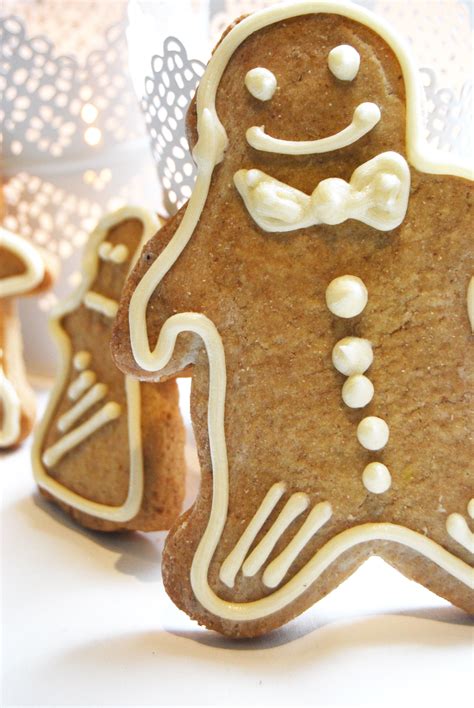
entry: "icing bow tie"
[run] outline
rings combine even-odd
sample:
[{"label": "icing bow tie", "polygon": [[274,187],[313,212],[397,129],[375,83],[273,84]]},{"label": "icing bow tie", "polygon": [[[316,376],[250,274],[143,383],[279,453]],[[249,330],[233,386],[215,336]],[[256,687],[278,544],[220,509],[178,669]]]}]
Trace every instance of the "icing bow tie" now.
[{"label": "icing bow tie", "polygon": [[259,227],[268,232],[285,232],[321,224],[337,225],[348,219],[355,219],[382,231],[391,230],[400,225],[406,215],[410,184],[410,172],[406,160],[396,152],[384,152],[358,167],[353,173],[349,182],[338,178],[331,178],[321,181],[310,196],[256,169],[237,171],[234,176],[234,182],[250,214]]}]

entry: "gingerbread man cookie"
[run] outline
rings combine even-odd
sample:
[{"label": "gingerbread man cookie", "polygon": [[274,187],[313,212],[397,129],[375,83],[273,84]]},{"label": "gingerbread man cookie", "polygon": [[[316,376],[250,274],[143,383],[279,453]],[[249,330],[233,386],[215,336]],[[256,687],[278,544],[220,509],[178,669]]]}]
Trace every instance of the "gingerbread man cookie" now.
[{"label": "gingerbread man cookie", "polygon": [[43,252],[25,239],[5,229],[0,227],[0,448],[8,448],[19,444],[30,432],[34,424],[36,408],[35,397],[27,379],[23,357],[23,349],[20,325],[15,298],[40,293],[51,286],[56,271],[55,262]]},{"label": "gingerbread man cookie", "polygon": [[109,348],[111,330],[124,280],[142,246],[159,228],[157,217],[143,209],[128,206],[104,218],[89,239],[84,255],[81,284],[67,302],[61,303],[51,322],[51,332],[58,344],[61,356],[61,368],[45,416],[37,428],[32,453],[34,475],[41,491],[64,508],[83,525],[100,530],[156,530],[169,528],[181,509],[184,490],[184,433],[178,405],[177,384],[173,381],[160,384],[143,384],[121,373],[114,365]]},{"label": "gingerbread man cookie", "polygon": [[359,6],[344,3],[308,1],[277,5],[241,20],[222,38],[199,85],[195,110],[190,112],[190,135],[199,175],[190,201],[159,236],[148,243],[126,286],[114,336],[115,359],[126,373],[157,381],[193,366],[192,415],[201,465],[201,488],[194,507],[173,527],[164,550],[163,575],[167,590],[177,605],[200,623],[232,636],[256,636],[284,624],[332,590],[371,555],[379,555],[401,572],[466,610],[473,610],[473,459],[471,399],[473,370],[472,343],[472,186],[469,171],[429,153],[423,140],[420,113],[421,88],[406,46],[385,24]]}]

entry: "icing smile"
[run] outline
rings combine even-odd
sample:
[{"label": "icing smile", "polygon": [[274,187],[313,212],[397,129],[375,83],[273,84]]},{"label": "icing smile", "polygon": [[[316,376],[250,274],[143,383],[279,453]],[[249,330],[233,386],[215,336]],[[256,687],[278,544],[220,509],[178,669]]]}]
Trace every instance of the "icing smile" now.
[{"label": "icing smile", "polygon": [[264,127],[252,126],[246,132],[247,142],[255,149],[266,152],[293,155],[303,155],[325,153],[351,145],[372,130],[381,118],[380,108],[375,104],[370,102],[365,102],[356,107],[354,111],[352,121],[347,127],[335,134],[321,139],[306,141],[284,140],[273,137],[265,132]]}]

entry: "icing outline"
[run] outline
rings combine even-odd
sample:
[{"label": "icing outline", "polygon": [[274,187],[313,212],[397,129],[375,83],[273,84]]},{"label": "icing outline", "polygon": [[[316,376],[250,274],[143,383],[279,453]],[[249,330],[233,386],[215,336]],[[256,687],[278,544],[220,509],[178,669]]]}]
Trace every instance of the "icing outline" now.
[{"label": "icing outline", "polygon": [[18,257],[24,264],[26,269],[24,273],[4,278],[0,278],[0,298],[16,296],[27,292],[33,290],[43,281],[45,273],[45,264],[41,255],[31,243],[2,227],[0,227],[0,247],[8,250]]},{"label": "icing outline", "polygon": [[[130,478],[127,497],[122,505],[112,506],[90,500],[72,491],[53,478],[45,468],[42,459],[42,445],[48,428],[55,413],[72,365],[79,370],[89,363],[83,352],[77,352],[73,357],[71,341],[60,323],[61,318],[80,306],[99,269],[98,247],[114,226],[127,219],[139,219],[143,225],[143,233],[132,260],[130,270],[140,255],[142,247],[160,227],[157,216],[142,208],[129,206],[107,215],[100,221],[90,237],[84,253],[82,268],[83,279],[79,287],[62,303],[55,309],[49,324],[51,333],[58,346],[60,355],[60,368],[45,413],[34,434],[31,457],[34,477],[37,484],[61,501],[78,510],[95,517],[116,522],[125,522],[134,517],[139,511],[143,494],[143,465],[141,435],[140,382],[130,376],[125,376],[125,386],[128,416],[128,436],[130,467]],[[88,372],[84,370],[80,375]]]},{"label": "icing outline", "polygon": [[14,444],[18,440],[21,430],[21,403],[17,393],[12,384],[5,375],[2,364],[0,362],[0,407],[2,411],[2,424],[0,428],[0,447],[7,447]]},{"label": "icing outline", "polygon": [[248,16],[230,30],[217,47],[207,67],[197,92],[197,126],[199,139],[192,153],[198,169],[196,184],[179,226],[169,243],[141,279],[130,300],[129,321],[131,348],[136,362],[144,371],[159,371],[170,361],[178,334],[191,331],[201,337],[206,349],[209,365],[208,429],[213,477],[212,503],[208,522],[193,559],[190,576],[193,592],[202,606],[216,616],[235,621],[248,621],[264,617],[284,608],[301,594],[343,553],[359,543],[381,540],[403,544],[436,564],[459,581],[471,587],[474,583],[474,571],[469,565],[432,540],[408,528],[389,523],[370,523],[347,529],[327,542],[295,576],[272,594],[253,602],[235,603],[223,600],[216,595],[209,585],[208,570],[222,534],[227,515],[228,493],[228,472],[224,425],[226,378],[225,356],[221,338],[213,322],[203,315],[192,313],[173,314],[163,325],[154,349],[150,350],[146,322],[146,309],[151,296],[162,279],[175,263],[191,238],[206,202],[214,167],[223,159],[227,143],[226,131],[217,115],[215,101],[218,85],[227,64],[235,51],[249,35],[270,24],[296,16],[321,12],[341,15],[373,29],[394,52],[400,64],[406,90],[406,149],[408,161],[417,169],[428,174],[448,174],[471,180],[473,172],[468,164],[453,161],[449,156],[428,147],[423,137],[421,84],[416,74],[408,45],[396,35],[388,24],[361,7],[330,0],[306,0],[273,6]]}]

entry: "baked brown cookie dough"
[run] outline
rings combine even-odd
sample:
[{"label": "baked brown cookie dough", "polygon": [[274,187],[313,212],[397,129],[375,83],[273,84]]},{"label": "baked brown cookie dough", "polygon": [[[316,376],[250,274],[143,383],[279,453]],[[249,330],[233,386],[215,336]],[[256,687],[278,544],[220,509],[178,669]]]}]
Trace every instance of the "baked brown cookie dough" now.
[{"label": "baked brown cookie dough", "polygon": [[[13,448],[25,439],[31,431],[35,420],[36,410],[35,395],[28,382],[23,355],[23,342],[15,298],[37,294],[46,290],[51,286],[57,272],[57,263],[53,258],[20,236],[0,227],[0,449]],[[0,202],[0,216],[3,207]]]},{"label": "baked brown cookie dough", "polygon": [[46,413],[35,434],[32,456],[35,477],[42,493],[65,509],[83,526],[105,531],[124,529],[148,531],[168,529],[180,512],[184,493],[184,430],[179,410],[177,384],[173,381],[157,384],[139,382],[124,375],[115,367],[110,351],[110,334],[124,280],[142,246],[159,228],[158,219],[143,209],[127,207],[104,218],[91,236],[84,255],[82,283],[66,303],[61,303],[51,323],[51,331],[60,348],[61,368]]},{"label": "baked brown cookie dough", "polygon": [[468,294],[472,273],[472,184],[468,171],[429,153],[422,139],[417,75],[400,40],[369,12],[350,4],[308,2],[279,5],[241,20],[219,44],[198,89],[194,151],[199,173],[191,201],[145,248],[125,287],[113,338],[115,359],[125,373],[159,382],[193,365],[192,416],[202,471],[201,489],[193,508],[172,528],[163,557],[164,584],[175,603],[200,623],[232,637],[256,636],[288,622],[334,588],[374,553],[406,575],[465,610],[473,611],[473,459],[471,398],[473,370]]}]

